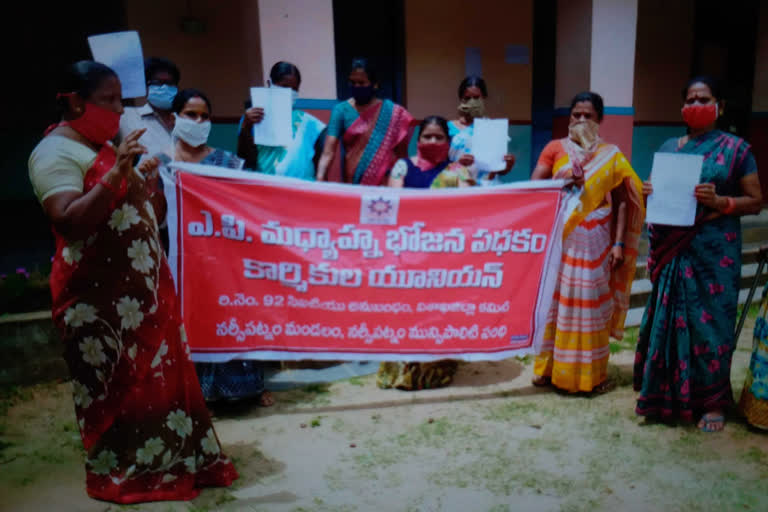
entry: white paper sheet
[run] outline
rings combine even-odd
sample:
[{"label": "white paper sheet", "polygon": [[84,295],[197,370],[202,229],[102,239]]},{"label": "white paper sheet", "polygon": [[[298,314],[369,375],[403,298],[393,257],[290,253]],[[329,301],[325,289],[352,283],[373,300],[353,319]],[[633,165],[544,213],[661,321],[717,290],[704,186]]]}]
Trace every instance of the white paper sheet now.
[{"label": "white paper sheet", "polygon": [[251,92],[252,107],[260,107],[264,109],[264,117],[261,123],[253,124],[253,134],[254,144],[270,146],[290,146],[293,137],[292,124],[292,97],[290,88],[274,87],[252,87]]},{"label": "white paper sheet", "polygon": [[481,118],[474,120],[472,143],[472,154],[475,160],[475,165],[480,172],[502,171],[505,167],[504,157],[507,153],[508,131],[508,119],[487,119]]},{"label": "white paper sheet", "polygon": [[695,187],[700,181],[704,156],[678,153],[655,153],[651,174],[651,183],[653,187],[653,193],[648,197],[646,223],[676,226],[692,226],[695,221],[697,203],[694,193]]},{"label": "white paper sheet", "polygon": [[121,82],[123,98],[136,98],[146,96],[146,81],[144,71],[144,60],[139,36],[136,31],[125,31],[91,36],[87,38],[94,60],[110,67],[116,72]]}]

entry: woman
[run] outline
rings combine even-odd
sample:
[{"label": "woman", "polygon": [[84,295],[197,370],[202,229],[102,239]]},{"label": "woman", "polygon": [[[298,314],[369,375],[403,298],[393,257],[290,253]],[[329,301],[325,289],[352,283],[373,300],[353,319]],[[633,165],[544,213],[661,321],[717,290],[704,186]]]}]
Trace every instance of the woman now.
[{"label": "woman", "polygon": [[[418,151],[416,156],[406,159],[398,160],[390,174],[388,186],[398,188],[446,188],[469,187],[474,184],[466,168],[457,163],[451,163],[448,158],[449,140],[449,128],[445,119],[438,116],[427,116],[419,127]],[[457,361],[440,360],[433,362],[424,363],[406,362],[381,362],[377,376],[377,385],[381,388],[395,388],[403,390],[411,390],[428,389],[446,386],[451,383],[457,368]]]},{"label": "woman", "polygon": [[486,83],[482,78],[475,76],[468,76],[459,84],[458,95],[460,102],[458,109],[459,113],[459,118],[449,123],[451,142],[449,155],[452,161],[457,161],[470,169],[477,179],[477,183],[481,185],[500,184],[498,177],[510,172],[515,162],[515,156],[507,153],[504,158],[505,168],[498,172],[478,172],[474,165],[474,158],[472,154],[472,141],[474,130],[473,123],[476,118],[485,117],[485,100],[488,96]]},{"label": "woman", "polygon": [[[316,163],[322,150],[322,133],[326,125],[313,116],[295,108],[292,109],[292,119],[293,139],[289,147],[256,145],[253,142],[252,125],[261,123],[264,117],[264,109],[260,107],[252,107],[245,112],[238,139],[238,156],[245,158],[245,168],[269,174],[292,177],[311,181],[315,179],[316,171]],[[291,89],[294,105],[297,98],[301,81],[301,75],[297,67],[290,63],[281,61],[272,66],[270,73],[270,86]]]},{"label": "woman", "polygon": [[[753,426],[768,431],[768,283],[763,290],[763,295],[754,330],[753,351],[740,401],[740,408],[749,423]],[[767,251],[768,247],[765,247],[762,251]]]},{"label": "woman", "polygon": [[92,498],[120,503],[193,499],[204,486],[228,486],[238,476],[230,461],[223,455],[200,390],[191,361],[170,271],[158,238],[158,220],[164,216],[164,201],[155,184],[157,161],[150,159],[136,172],[131,162],[147,150],[137,142],[145,130],[131,131],[117,149],[109,142],[117,134],[122,107],[120,82],[110,67],[83,60],[72,67],[57,96],[63,120],[51,128],[29,157],[29,172],[33,188],[53,226],[57,246],[50,279],[53,303],[52,316],[66,348],[64,353],[73,381],[75,409],[86,456],[86,488]]},{"label": "woman", "polygon": [[[229,152],[208,146],[207,141],[211,126],[210,118],[211,104],[203,92],[193,89],[185,89],[178,94],[172,103],[175,120],[173,132],[175,144],[175,161],[198,163],[235,169],[242,169],[243,160]],[[274,397],[264,389],[264,374],[262,364],[257,361],[234,360],[224,363],[195,363],[205,401],[215,401],[221,399],[235,399],[253,397],[258,397],[258,403],[263,406],[273,405]]]},{"label": "woman", "polygon": [[[327,178],[334,159],[339,167],[343,182],[376,186],[385,184],[388,173],[398,157],[406,157],[413,119],[405,109],[389,100],[382,100],[375,96],[378,86],[375,74],[366,59],[354,59],[348,77],[352,98],[336,105],[332,112],[322,153],[318,166],[317,179],[321,181]],[[343,163],[337,152],[340,140],[344,154]]]},{"label": "woman", "polygon": [[[689,129],[688,135],[666,141],[658,151],[700,155],[704,157],[700,183],[694,190],[698,202],[695,226],[687,228],[654,225],[649,227],[650,245],[648,269],[653,286],[640,329],[634,371],[634,388],[640,392],[636,411],[639,415],[669,419],[677,417],[690,422],[698,414],[702,414],[698,425],[704,432],[721,431],[724,426],[724,409],[732,404],[730,370],[741,268],[741,246],[740,215],[760,213],[761,195],[755,160],[744,140],[716,129],[717,118],[722,114],[722,96],[714,81],[707,77],[698,77],[691,80],[683,90],[682,116]],[[649,181],[644,186],[644,195],[654,192]]]},{"label": "woman", "polygon": [[[195,89],[184,89],[175,96],[172,105],[174,124],[172,134],[174,145],[174,160],[184,162],[196,163],[224,167],[232,169],[241,169],[244,163],[242,159],[227,151],[210,147],[207,143],[211,128],[211,103],[204,93]],[[163,159],[159,154],[158,158]]]},{"label": "woman", "polygon": [[397,161],[390,174],[388,185],[395,188],[435,188],[468,187],[474,184],[467,169],[457,162],[452,162],[448,159],[449,143],[449,128],[446,120],[439,116],[427,116],[419,126],[419,136],[416,156],[401,159]]},{"label": "woman", "polygon": [[610,386],[607,377],[610,335],[621,340],[635,266],[639,240],[644,218],[641,182],[624,156],[616,146],[602,141],[599,136],[599,124],[603,118],[603,99],[597,94],[585,91],[572,99],[570,113],[569,136],[550,143],[544,148],[531,179],[572,178],[579,188],[580,204],[567,220],[564,227],[561,263],[552,305],[547,318],[542,351],[536,358],[533,384],[540,386],[550,384],[569,392],[605,392]]}]

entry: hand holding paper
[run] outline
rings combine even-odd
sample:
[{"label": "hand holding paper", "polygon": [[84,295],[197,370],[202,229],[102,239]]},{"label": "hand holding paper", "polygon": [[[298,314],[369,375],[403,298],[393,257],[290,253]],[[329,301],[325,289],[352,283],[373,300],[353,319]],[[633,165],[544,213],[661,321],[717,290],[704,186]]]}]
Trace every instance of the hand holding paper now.
[{"label": "hand holding paper", "polygon": [[505,160],[505,156],[507,152],[508,130],[508,119],[490,119],[480,118],[474,120],[472,143],[472,151],[478,171],[483,172],[491,172],[504,170],[506,166]]},{"label": "hand holding paper", "polygon": [[269,146],[282,146],[286,147],[290,145],[293,137],[291,108],[292,109],[291,89],[278,87],[255,87],[250,89],[253,108],[259,107],[263,109],[263,118],[261,122],[254,124],[252,128],[254,144]]},{"label": "hand holding paper", "polygon": [[646,222],[650,224],[658,224],[676,226],[692,226],[695,221],[697,202],[693,192],[700,180],[704,156],[678,153],[655,153],[651,175],[651,182],[653,193],[648,197]]}]

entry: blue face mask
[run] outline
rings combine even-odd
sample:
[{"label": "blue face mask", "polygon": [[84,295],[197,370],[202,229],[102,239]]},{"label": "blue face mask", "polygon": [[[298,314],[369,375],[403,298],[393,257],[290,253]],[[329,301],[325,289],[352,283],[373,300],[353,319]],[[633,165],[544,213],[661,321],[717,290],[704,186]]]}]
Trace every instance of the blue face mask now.
[{"label": "blue face mask", "polygon": [[174,99],[178,92],[178,87],[171,85],[164,84],[162,85],[149,85],[147,99],[150,104],[154,107],[161,110],[170,110]]}]

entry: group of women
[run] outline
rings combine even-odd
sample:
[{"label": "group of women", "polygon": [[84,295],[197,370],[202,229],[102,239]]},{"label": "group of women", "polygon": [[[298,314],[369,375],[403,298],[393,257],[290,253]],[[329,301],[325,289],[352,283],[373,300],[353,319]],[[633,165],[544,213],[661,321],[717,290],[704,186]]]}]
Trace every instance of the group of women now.
[{"label": "group of women", "polygon": [[[196,89],[168,90],[163,78],[178,85],[179,72],[148,74],[150,101],[173,144],[151,155],[142,140],[147,128],[123,130],[116,145],[122,111],[120,79],[109,67],[86,60],[76,63],[58,89],[59,122],[51,126],[30,157],[29,172],[34,189],[53,226],[57,246],[52,273],[53,318],[65,344],[65,355],[73,380],[75,410],[85,450],[88,494],[95,498],[122,503],[193,498],[203,486],[228,486],[238,475],[221,449],[204,400],[260,394],[264,406],[272,402],[263,392],[263,377],[258,361],[193,366],[171,277],[158,229],[167,208],[158,181],[158,167],[170,160],[203,163],[312,180],[334,178],[354,184],[417,188],[492,186],[514,165],[514,156],[507,154],[505,168],[485,175],[476,171],[471,153],[473,120],[485,115],[486,83],[472,76],[460,83],[458,119],[429,116],[420,123],[416,156],[406,153],[414,120],[403,107],[376,97],[377,78],[365,59],[354,60],[348,79],[352,98],[334,107],[328,127],[309,114],[293,109],[293,143],[287,147],[254,146],[249,127],[264,120],[264,110],[257,105],[245,110],[238,140],[238,156],[209,146],[211,101]],[[755,161],[745,140],[715,129],[724,104],[715,82],[701,76],[684,88],[682,115],[689,128],[687,136],[666,142],[659,151],[704,155],[702,182],[696,189],[697,221],[691,229],[650,225],[649,273],[653,288],[639,334],[634,374],[639,415],[690,420],[699,415],[699,426],[706,431],[722,430],[724,410],[733,403],[729,378],[740,271],[740,215],[757,213],[762,205]],[[561,265],[541,353],[536,359],[534,384],[575,392],[606,391],[609,338],[622,336],[650,182],[642,184],[621,151],[598,135],[604,109],[600,95],[582,92],[572,100],[568,136],[546,145],[531,179],[570,179],[581,203],[566,222]],[[741,403],[750,422],[768,429],[768,328],[763,317],[757,323],[754,355]],[[421,389],[449,384],[458,365],[453,361],[383,364],[377,380],[382,387]],[[301,76],[295,65],[279,61],[270,72],[270,85],[299,91]]]}]

